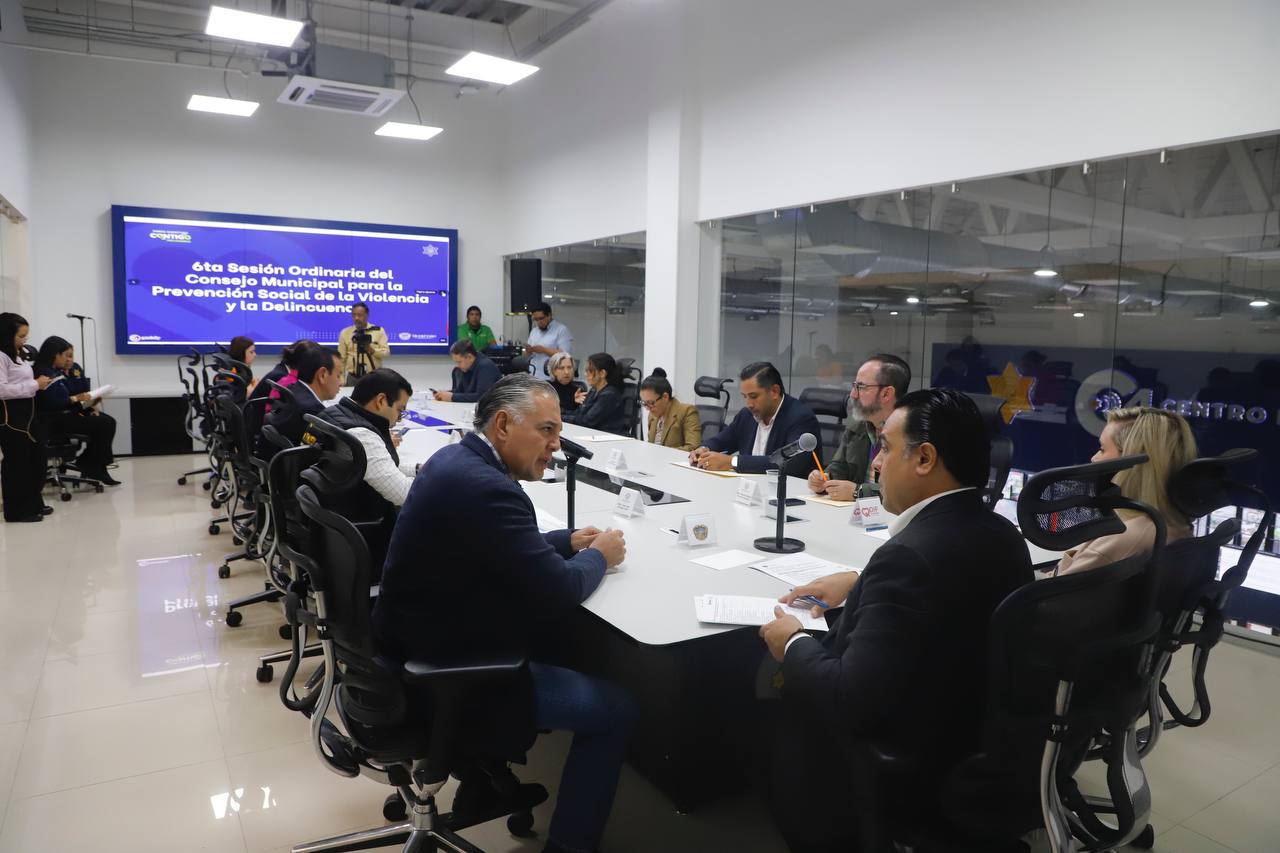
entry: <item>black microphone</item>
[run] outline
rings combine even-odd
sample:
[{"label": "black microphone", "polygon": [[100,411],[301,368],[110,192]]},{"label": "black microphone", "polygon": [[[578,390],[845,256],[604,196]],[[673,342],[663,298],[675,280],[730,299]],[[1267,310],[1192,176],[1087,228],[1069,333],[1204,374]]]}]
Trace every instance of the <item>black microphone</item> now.
[{"label": "black microphone", "polygon": [[584,458],[589,459],[593,458],[593,452],[582,445],[562,435],[559,439],[561,450],[568,458]]},{"label": "black microphone", "polygon": [[813,452],[817,446],[817,438],[811,433],[804,433],[795,441],[780,448],[769,454],[770,462],[778,463],[803,453]]},{"label": "black microphone", "polygon": [[73,313],[67,313],[66,316],[68,318],[82,320],[92,320],[93,318],[87,315],[81,315]]}]

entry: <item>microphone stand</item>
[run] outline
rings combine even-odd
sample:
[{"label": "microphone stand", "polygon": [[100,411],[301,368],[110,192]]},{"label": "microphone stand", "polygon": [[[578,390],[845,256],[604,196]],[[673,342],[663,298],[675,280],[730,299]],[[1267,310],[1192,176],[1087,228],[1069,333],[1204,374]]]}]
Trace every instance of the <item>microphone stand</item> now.
[{"label": "microphone stand", "polygon": [[[785,467],[780,467],[776,493],[777,504],[776,508],[777,514],[775,536],[757,538],[754,542],[754,547],[758,550],[770,553],[781,554],[788,554],[797,553],[805,550],[805,543],[798,539],[784,537],[784,526],[787,512],[786,497],[786,486],[787,478]],[[774,462],[782,466],[782,460],[770,458]]]},{"label": "microphone stand", "polygon": [[567,528],[572,531],[575,527],[576,466],[581,458],[592,458],[593,454],[590,450],[562,437],[560,450],[565,456],[567,511]]}]

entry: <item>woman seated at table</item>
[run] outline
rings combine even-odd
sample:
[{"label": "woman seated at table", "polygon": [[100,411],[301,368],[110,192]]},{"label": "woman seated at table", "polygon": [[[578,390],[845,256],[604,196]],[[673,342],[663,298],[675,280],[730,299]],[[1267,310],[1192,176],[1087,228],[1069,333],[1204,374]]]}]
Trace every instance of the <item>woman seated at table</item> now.
[{"label": "woman seated at table", "polygon": [[[1168,542],[1191,536],[1190,520],[1174,507],[1168,493],[1169,477],[1196,458],[1197,451],[1194,437],[1187,421],[1177,413],[1153,407],[1130,407],[1110,411],[1099,441],[1099,448],[1090,461],[1097,462],[1140,454],[1148,455],[1149,461],[1118,473],[1113,480],[1124,496],[1155,508],[1166,522]],[[1124,532],[1094,539],[1064,553],[1055,573],[1059,575],[1102,567],[1134,555],[1150,551],[1154,544],[1155,526],[1146,515],[1123,510],[1117,510],[1126,527]]]},{"label": "woman seated at table", "polygon": [[62,337],[52,336],[43,341],[33,366],[34,376],[50,378],[50,383],[36,394],[35,403],[42,434],[55,441],[74,435],[84,437],[85,447],[73,464],[84,477],[112,486],[121,484],[107,472],[116,426],[115,420],[99,411],[89,393],[73,388],[70,373],[75,361],[73,345]]},{"label": "woman seated at table", "polygon": [[[228,349],[230,357],[250,368],[245,378],[249,392],[253,390],[257,382],[253,375],[251,367],[256,359],[256,346],[254,341],[246,336],[236,336],[231,341]],[[239,374],[239,368],[233,367],[232,372]]]},{"label": "woman seated at table", "polygon": [[586,380],[589,391],[579,390],[575,396],[580,408],[563,418],[564,422],[623,435],[630,435],[632,430],[626,414],[622,392],[623,378],[615,359],[611,355],[601,352],[587,357]]},{"label": "woman seated at table", "polygon": [[654,369],[653,373],[642,381],[639,388],[640,403],[649,413],[646,437],[648,442],[687,451],[691,451],[700,446],[702,436],[700,419],[695,406],[679,402],[673,397],[672,388],[663,369],[659,367]]},{"label": "woman seated at table", "polygon": [[576,370],[572,357],[569,353],[561,351],[550,357],[548,361],[548,368],[551,378],[551,383],[558,395],[562,418],[565,418],[580,407],[576,397],[580,391],[585,392],[585,386],[573,378]]}]

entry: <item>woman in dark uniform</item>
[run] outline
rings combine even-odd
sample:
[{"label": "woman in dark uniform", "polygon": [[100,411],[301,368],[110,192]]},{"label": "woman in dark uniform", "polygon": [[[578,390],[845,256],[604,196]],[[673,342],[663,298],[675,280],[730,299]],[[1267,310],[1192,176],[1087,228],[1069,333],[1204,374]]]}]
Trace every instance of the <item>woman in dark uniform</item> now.
[{"label": "woman in dark uniform", "polygon": [[37,417],[43,435],[60,438],[69,435],[83,436],[86,441],[85,448],[74,464],[84,477],[112,486],[121,484],[107,472],[116,425],[113,419],[98,412],[87,390],[82,390],[83,380],[77,385],[70,374],[74,367],[74,349],[68,341],[60,337],[54,336],[45,339],[34,363],[34,376],[58,380],[36,394]]}]

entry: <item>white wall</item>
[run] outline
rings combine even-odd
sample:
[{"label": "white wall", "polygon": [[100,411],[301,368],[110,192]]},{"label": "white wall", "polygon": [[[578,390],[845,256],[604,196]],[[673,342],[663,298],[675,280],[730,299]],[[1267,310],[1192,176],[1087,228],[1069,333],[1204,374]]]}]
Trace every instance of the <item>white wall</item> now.
[{"label": "white wall", "polygon": [[20,0],[0,0],[0,17],[3,21],[4,30],[0,35],[0,195],[25,215],[29,215],[31,192],[30,179],[31,151],[30,103],[28,64],[30,55],[24,50],[5,43],[22,37],[24,31]]},{"label": "white wall", "polygon": [[[454,99],[449,88],[414,88],[425,121],[447,129],[427,145],[372,136],[379,120],[290,108],[274,103],[283,83],[278,79],[230,79],[231,92],[263,102],[254,118],[240,119],[187,112],[185,105],[190,93],[223,94],[221,73],[57,55],[32,54],[35,139],[32,217],[32,271],[37,283],[33,321],[34,337],[58,334],[78,342],[78,328],[64,313],[73,311],[98,317],[103,365],[98,377],[122,387],[124,394],[174,394],[177,390],[173,357],[115,355],[109,207],[121,204],[459,228],[459,305],[480,304],[490,316],[499,312],[503,285],[499,240],[505,229],[494,162],[498,160],[497,103],[491,98]],[[448,357],[393,359],[415,385],[448,385]]]},{"label": "white wall", "polygon": [[953,0],[812,0],[782,3],[771,0],[686,0],[697,36],[702,106],[699,218],[706,219],[1267,132],[1280,128],[1280,102],[1273,83],[1280,68],[1280,4],[1270,0],[1079,0],[1067,3],[990,0],[960,3]]}]

